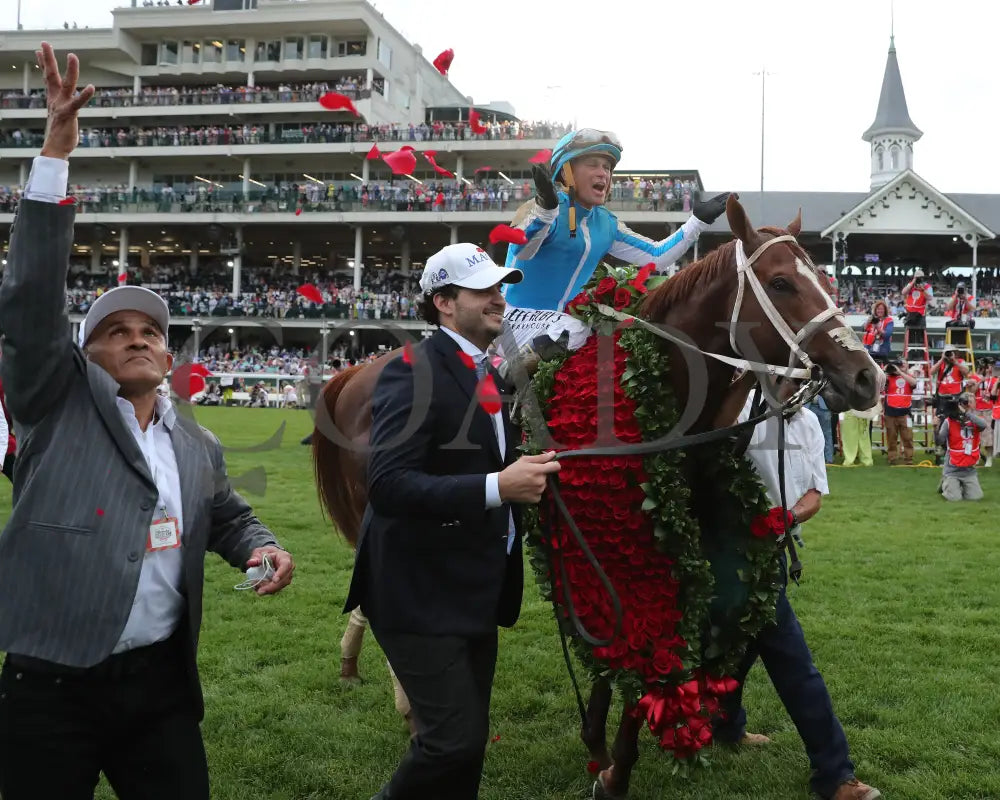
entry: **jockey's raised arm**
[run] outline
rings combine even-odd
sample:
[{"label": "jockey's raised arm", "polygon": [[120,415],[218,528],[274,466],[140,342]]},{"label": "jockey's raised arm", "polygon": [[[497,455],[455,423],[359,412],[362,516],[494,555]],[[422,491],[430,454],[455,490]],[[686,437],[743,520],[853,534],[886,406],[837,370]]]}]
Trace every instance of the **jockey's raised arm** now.
[{"label": "jockey's raised arm", "polygon": [[725,211],[726,193],[694,206],[694,212],[679,230],[659,242],[636,233],[623,224],[605,206],[611,192],[613,172],[621,157],[622,147],[614,133],[583,128],[565,135],[556,145],[548,166],[536,165],[533,170],[537,197],[520,208],[512,224],[525,232],[526,243],[508,247],[507,265],[523,270],[524,281],[507,289],[508,317],[519,345],[524,345],[543,332],[537,325],[530,332],[517,326],[534,311],[551,311],[552,327],[544,331],[553,341],[569,329],[571,342],[581,343],[585,339],[570,330],[579,323],[561,313],[568,302],[581,291],[603,259],[609,255],[638,265],[653,262],[662,270],[675,263],[695,242],[700,234]]}]

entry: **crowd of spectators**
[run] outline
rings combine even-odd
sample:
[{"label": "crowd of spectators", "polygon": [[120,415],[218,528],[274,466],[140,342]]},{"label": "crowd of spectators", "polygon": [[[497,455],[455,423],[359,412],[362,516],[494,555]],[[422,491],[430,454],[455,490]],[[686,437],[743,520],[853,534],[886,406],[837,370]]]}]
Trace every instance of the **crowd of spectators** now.
[{"label": "crowd of spectators", "polygon": [[[221,125],[124,126],[80,128],[79,147],[86,148],[228,145],[260,144],[333,143],[394,141],[420,142],[425,141],[541,139],[557,138],[568,130],[568,126],[547,122],[493,121],[485,122],[486,132],[474,133],[465,122],[435,122],[428,124],[399,124],[369,125],[365,123],[330,123],[321,121],[300,123],[244,123],[240,125]],[[14,128],[0,130],[0,148],[40,148],[44,137],[43,128]]]},{"label": "crowd of spectators", "polygon": [[[382,272],[371,275],[367,286],[355,291],[350,277],[314,273],[297,277],[287,275],[277,276],[272,268],[245,269],[242,274],[241,290],[237,299],[232,296],[231,277],[221,274],[202,273],[194,281],[181,265],[153,270],[143,281],[132,277],[130,283],[143,285],[160,294],[167,301],[172,317],[251,317],[273,319],[301,319],[418,320],[419,291],[415,278],[401,273]],[[115,275],[92,276],[76,265],[70,270],[67,292],[67,308],[70,312],[85,314],[101,292],[117,284]],[[319,289],[325,302],[320,306],[300,296],[296,288],[304,283],[311,283]]]},{"label": "crowd of spectators", "polygon": [[[534,196],[534,186],[526,179],[507,181],[485,176],[493,173],[481,172],[470,180],[430,180],[418,184],[408,179],[359,181],[273,181],[263,186],[251,183],[251,190],[244,196],[241,182],[227,185],[199,181],[130,189],[124,184],[111,185],[71,186],[70,191],[81,213],[178,212],[250,213],[371,211],[508,211]],[[690,211],[693,191],[697,195],[693,182],[663,180],[637,187],[630,181],[617,182],[608,207],[614,210]],[[0,187],[0,212],[13,213],[19,194],[18,187]]]},{"label": "crowd of spectators", "polygon": [[[905,311],[905,305],[901,290],[909,280],[909,276],[872,277],[841,275],[838,280],[838,293],[841,305],[847,313],[869,314],[877,301],[886,301],[890,315],[897,317]],[[1000,317],[1000,276],[997,269],[980,269],[977,275],[977,291],[975,316],[981,318]],[[952,275],[939,275],[932,282],[934,297],[929,300],[927,310],[928,316],[943,316],[946,305],[951,298],[959,281],[964,281],[971,291],[971,278]]]}]

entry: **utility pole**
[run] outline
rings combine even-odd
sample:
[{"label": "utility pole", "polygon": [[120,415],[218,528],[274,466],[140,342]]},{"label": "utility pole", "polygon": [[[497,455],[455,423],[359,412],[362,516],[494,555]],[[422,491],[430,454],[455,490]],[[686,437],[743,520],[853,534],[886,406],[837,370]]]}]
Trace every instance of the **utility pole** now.
[{"label": "utility pole", "polygon": [[764,180],[765,158],[765,126],[766,76],[774,74],[767,72],[765,65],[762,65],[761,71],[752,73],[755,76],[759,75],[761,78],[761,144],[760,167],[760,193],[761,197],[760,202],[761,208],[760,213],[762,219],[757,222],[763,225],[764,203]]}]

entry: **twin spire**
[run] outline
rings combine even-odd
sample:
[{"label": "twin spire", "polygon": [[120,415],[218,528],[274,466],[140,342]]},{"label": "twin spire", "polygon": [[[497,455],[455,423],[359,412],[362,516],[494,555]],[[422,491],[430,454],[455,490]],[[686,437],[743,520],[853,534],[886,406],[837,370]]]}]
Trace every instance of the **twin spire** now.
[{"label": "twin spire", "polygon": [[890,43],[875,120],[861,138],[871,144],[871,190],[883,185],[905,169],[913,169],[913,144],[922,137],[923,133],[913,122],[909,114],[896,53],[893,33],[890,38]]}]

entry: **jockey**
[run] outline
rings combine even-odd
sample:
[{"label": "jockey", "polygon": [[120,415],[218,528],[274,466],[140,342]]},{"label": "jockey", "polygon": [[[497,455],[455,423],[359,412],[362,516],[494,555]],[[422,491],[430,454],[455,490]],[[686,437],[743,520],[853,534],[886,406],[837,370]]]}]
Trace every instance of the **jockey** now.
[{"label": "jockey", "polygon": [[633,232],[604,206],[611,193],[613,171],[623,150],[615,134],[583,128],[565,135],[554,148],[548,168],[537,164],[533,169],[537,197],[520,208],[512,224],[525,232],[527,243],[509,245],[506,266],[523,270],[523,282],[506,287],[506,317],[521,348],[545,332],[550,339],[567,338],[570,350],[581,346],[590,332],[585,324],[560,312],[590,279],[600,262],[609,255],[630,263],[655,263],[660,270],[672,266],[725,210],[728,192],[695,204],[693,214],[676,233],[658,242]]}]

